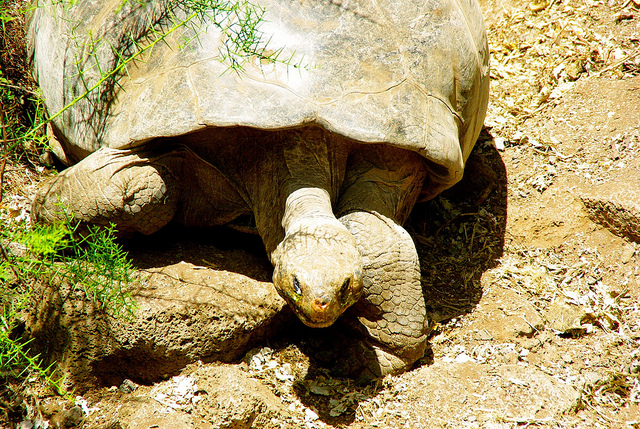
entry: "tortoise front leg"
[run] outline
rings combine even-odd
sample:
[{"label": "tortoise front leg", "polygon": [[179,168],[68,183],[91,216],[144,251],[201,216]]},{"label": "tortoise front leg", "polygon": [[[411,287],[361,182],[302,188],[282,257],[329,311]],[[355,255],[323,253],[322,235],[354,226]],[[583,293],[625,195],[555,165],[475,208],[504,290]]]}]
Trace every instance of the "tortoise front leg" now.
[{"label": "tortoise front leg", "polygon": [[136,231],[148,234],[155,232],[171,220],[175,214],[179,197],[178,181],[176,175],[180,174],[182,161],[180,156],[170,155],[150,157],[144,150],[122,150],[102,148],[43,184],[34,197],[31,214],[34,220],[47,223],[61,222],[67,220],[73,223],[104,225],[114,223],[122,234]]},{"label": "tortoise front leg", "polygon": [[74,223],[104,225],[111,223],[115,224],[120,235],[135,232],[152,234],[173,220],[187,226],[211,226],[224,224],[250,210],[238,192],[224,175],[216,167],[202,159],[188,147],[179,144],[171,145],[163,142],[159,145],[151,144],[130,149],[100,149],[44,184],[37,193],[32,204],[32,216],[36,221],[52,223],[67,219]]},{"label": "tortoise front leg", "polygon": [[344,323],[355,331],[360,340],[353,343],[346,363],[348,370],[352,375],[356,374],[370,378],[403,371],[423,356],[430,327],[426,312],[418,258],[413,241],[407,232],[394,221],[376,212],[351,212],[341,217],[341,221],[354,236],[358,246],[363,255],[364,277],[364,295],[349,311],[346,315]]},{"label": "tortoise front leg", "polygon": [[121,235],[136,232],[152,234],[173,220],[188,226],[206,226],[221,225],[250,210],[238,192],[221,172],[186,146],[179,144],[171,145],[164,141],[159,144],[150,144],[130,149],[99,149],[72,167],[68,168],[46,183],[38,191],[33,202],[31,213],[34,220],[49,223],[69,220],[74,223],[102,225],[114,223]]},{"label": "tortoise front leg", "polygon": [[343,322],[356,333],[357,341],[351,343],[346,357],[342,363],[351,374],[367,378],[377,377],[405,370],[424,354],[428,334],[431,327],[426,311],[422,288],[419,261],[415,246],[407,231],[400,226],[413,206],[426,176],[426,169],[419,155],[403,150],[376,145],[358,152],[350,162],[338,209],[343,214],[339,218],[355,238],[363,259],[364,273],[364,295],[349,311]]}]

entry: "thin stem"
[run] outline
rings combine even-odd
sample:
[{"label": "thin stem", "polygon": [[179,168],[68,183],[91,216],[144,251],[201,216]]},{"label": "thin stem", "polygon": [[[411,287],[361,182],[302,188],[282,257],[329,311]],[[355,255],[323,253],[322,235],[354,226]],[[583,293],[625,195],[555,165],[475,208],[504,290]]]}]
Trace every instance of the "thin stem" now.
[{"label": "thin stem", "polygon": [[4,175],[6,167],[7,159],[9,155],[9,144],[6,137],[6,127],[4,117],[4,111],[0,105],[0,127],[2,130],[2,141],[4,150],[2,163],[0,167],[0,203],[2,202],[3,198],[4,179]]},{"label": "thin stem", "polygon": [[39,94],[26,88],[22,86],[15,85],[0,81],[0,86],[20,91],[31,95],[35,97],[39,97]]},{"label": "thin stem", "polygon": [[21,284],[25,291],[26,289],[27,291],[27,285],[18,273],[15,268],[11,262],[7,253],[3,245],[0,242],[0,254],[1,252],[3,258],[7,263],[9,267],[13,273],[18,282]]},{"label": "thin stem", "polygon": [[192,12],[185,20],[181,21],[175,25],[166,32],[162,33],[158,33],[158,37],[148,44],[138,50],[129,57],[120,62],[111,70],[103,75],[95,84],[91,86],[82,94],[78,96],[53,115],[29,131],[25,136],[25,138],[34,133],[43,126],[52,121],[61,115],[67,110],[83,99],[109,79],[125,69],[127,65],[155,46],[158,43],[162,41],[174,32],[185,25],[191,20],[197,16],[198,12]]}]

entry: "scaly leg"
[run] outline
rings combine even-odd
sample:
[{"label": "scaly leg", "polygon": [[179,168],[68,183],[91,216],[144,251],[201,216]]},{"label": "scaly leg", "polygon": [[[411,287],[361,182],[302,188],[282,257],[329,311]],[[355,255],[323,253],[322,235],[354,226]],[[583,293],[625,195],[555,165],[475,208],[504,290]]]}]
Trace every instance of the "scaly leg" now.
[{"label": "scaly leg", "polygon": [[409,234],[399,225],[406,219],[419,193],[426,174],[426,169],[419,155],[399,149],[375,145],[358,152],[350,159],[338,209],[341,221],[354,236],[363,259],[364,273],[364,295],[349,311],[343,322],[356,333],[356,340],[351,342],[342,364],[350,374],[366,378],[377,377],[404,370],[424,355],[428,333],[431,327],[426,311],[422,288],[419,261],[415,246]]},{"label": "scaly leg", "polygon": [[114,222],[120,234],[136,233],[153,234],[173,219],[186,225],[207,226],[223,224],[248,211],[248,207],[223,175],[185,146],[164,144],[130,149],[118,149],[102,148],[87,157],[77,164],[65,170],[41,187],[34,199],[32,207],[32,217],[37,221],[50,223],[67,219],[74,223],[104,225]]},{"label": "scaly leg", "polygon": [[178,199],[177,181],[165,164],[177,163],[168,159],[154,164],[144,153],[139,151],[102,148],[72,167],[65,170],[41,187],[34,198],[32,209],[32,216],[36,221],[50,223],[63,220],[68,217],[69,221],[102,225],[112,223],[116,224],[119,231],[124,233],[138,231],[147,234],[155,232],[171,220],[176,210]]}]

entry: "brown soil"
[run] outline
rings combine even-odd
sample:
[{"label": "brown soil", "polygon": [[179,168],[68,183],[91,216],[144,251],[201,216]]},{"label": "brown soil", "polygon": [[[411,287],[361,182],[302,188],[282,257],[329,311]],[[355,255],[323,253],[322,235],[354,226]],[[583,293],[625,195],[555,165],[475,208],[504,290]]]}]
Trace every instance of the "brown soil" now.
[{"label": "brown soil", "polygon": [[[417,206],[407,226],[419,247],[425,285],[430,291],[429,309],[439,322],[426,357],[410,372],[385,379],[373,386],[359,387],[347,380],[332,379],[304,353],[309,333],[305,330],[270,341],[269,348],[255,349],[244,361],[227,366],[197,363],[184,368],[180,377],[146,386],[93,388],[83,396],[92,412],[84,418],[85,427],[211,427],[485,428],[543,427],[582,428],[640,428],[640,244],[615,234],[590,219],[580,198],[604,183],[623,183],[640,165],[640,3],[636,0],[533,1],[485,0],[482,5],[486,18],[492,54],[491,96],[486,128],[474,152],[464,182],[434,200]],[[237,382],[238,402],[216,402],[211,392],[222,392],[216,383],[230,377]],[[60,418],[73,405],[50,396],[41,400],[55,409],[46,416]],[[139,249],[132,256],[145,261]]]}]

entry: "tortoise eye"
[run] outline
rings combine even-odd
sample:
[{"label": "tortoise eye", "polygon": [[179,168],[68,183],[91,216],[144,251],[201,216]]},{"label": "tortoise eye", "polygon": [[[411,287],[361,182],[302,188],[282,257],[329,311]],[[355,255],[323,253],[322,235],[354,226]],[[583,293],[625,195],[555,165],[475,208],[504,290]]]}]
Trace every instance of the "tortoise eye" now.
[{"label": "tortoise eye", "polygon": [[348,297],[349,297],[349,288],[351,279],[347,278],[341,287],[340,298],[342,304],[345,305]]},{"label": "tortoise eye", "polygon": [[302,293],[302,291],[298,280],[294,275],[293,280],[293,287],[294,291],[297,295],[301,295]]}]

